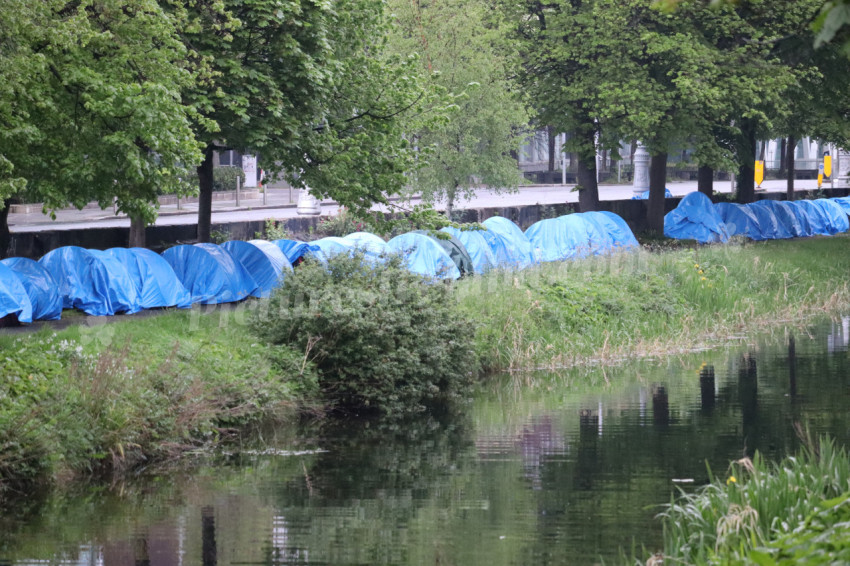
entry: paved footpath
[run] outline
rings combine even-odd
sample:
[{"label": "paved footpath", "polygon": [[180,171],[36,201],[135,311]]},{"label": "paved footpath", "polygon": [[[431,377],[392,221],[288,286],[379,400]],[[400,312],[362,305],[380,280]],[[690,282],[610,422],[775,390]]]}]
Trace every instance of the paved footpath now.
[{"label": "paved footpath", "polygon": [[[115,215],[111,209],[95,209],[57,211],[55,220],[41,213],[17,213],[9,215],[10,231],[15,233],[109,227],[129,227],[129,219],[123,215]],[[297,192],[286,189],[269,189],[266,205],[261,199],[242,199],[238,208],[234,200],[213,202],[212,224],[246,221],[261,221],[269,218],[282,219],[298,216],[296,209]],[[574,185],[530,185],[522,187],[517,192],[500,194],[488,189],[480,189],[474,198],[458,202],[455,207],[459,209],[470,208],[508,207],[539,204],[554,204],[578,201],[578,193],[571,190]],[[197,203],[185,203],[178,209],[178,205],[162,205],[156,225],[182,225],[195,224],[197,220]],[[619,200],[630,199],[634,194],[632,185],[599,185],[600,200]],[[697,182],[670,182],[666,187],[676,196],[682,196],[697,190]],[[768,192],[785,192],[786,180],[767,180],[761,186]],[[800,191],[813,190],[818,186],[816,180],[795,180],[795,188]],[[321,207],[323,215],[331,214],[340,208],[333,201],[323,201]],[[731,189],[730,181],[719,181],[714,184],[715,191],[728,193]],[[413,199],[412,204],[418,203],[419,199]]]}]

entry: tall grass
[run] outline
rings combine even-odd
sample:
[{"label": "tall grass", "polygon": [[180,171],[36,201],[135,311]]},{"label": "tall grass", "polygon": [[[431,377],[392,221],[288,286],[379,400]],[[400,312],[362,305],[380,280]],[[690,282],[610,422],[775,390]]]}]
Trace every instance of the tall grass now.
[{"label": "tall grass", "polygon": [[816,555],[824,550],[844,544],[844,558],[850,553],[850,544],[845,544],[848,513],[848,495],[850,491],[850,458],[845,449],[836,447],[831,440],[825,439],[801,451],[800,456],[788,458],[779,464],[768,464],[758,456],[733,463],[728,471],[694,494],[685,494],[677,501],[671,503],[661,515],[664,525],[665,557],[669,563],[702,564],[732,564],[755,563],[764,564],[793,563],[794,553],[803,551],[797,558],[810,557],[809,563],[840,563],[835,554],[826,553],[826,562],[816,561]]},{"label": "tall grass", "polygon": [[659,253],[640,251],[537,266],[521,272],[497,271],[457,283],[458,306],[480,323],[474,339],[484,367],[491,370],[555,367],[591,362],[613,363],[634,356],[652,356],[697,349],[780,322],[802,322],[815,313],[835,313],[850,306],[848,236],[674,250]]}]

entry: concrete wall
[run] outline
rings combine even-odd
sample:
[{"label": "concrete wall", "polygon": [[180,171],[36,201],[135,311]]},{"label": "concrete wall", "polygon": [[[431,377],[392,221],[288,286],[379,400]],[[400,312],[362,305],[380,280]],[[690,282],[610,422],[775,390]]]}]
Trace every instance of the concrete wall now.
[{"label": "concrete wall", "polygon": [[[37,259],[53,249],[68,245],[75,245],[92,249],[104,249],[128,246],[129,228],[90,228],[85,229],[44,231],[40,232],[12,233],[11,255]],[[579,211],[577,202],[552,205],[530,205],[500,208],[482,208],[457,211],[463,222],[481,222],[493,216],[503,216],[517,223],[523,230],[539,220]],[[158,252],[177,244],[194,243],[196,236],[196,225],[154,226],[146,228],[147,246]],[[600,209],[613,212],[624,218],[635,233],[644,230],[647,201],[636,200],[600,201]],[[217,224],[212,224],[212,230],[228,235],[228,239],[249,240],[264,229],[265,221],[252,221]],[[306,240],[312,231],[316,229],[322,217],[298,217],[283,220],[286,231]],[[825,189],[825,196],[848,196],[850,189]],[[665,202],[665,212],[673,210],[682,199],[668,198]],[[757,194],[759,198],[784,200],[784,193]]]}]

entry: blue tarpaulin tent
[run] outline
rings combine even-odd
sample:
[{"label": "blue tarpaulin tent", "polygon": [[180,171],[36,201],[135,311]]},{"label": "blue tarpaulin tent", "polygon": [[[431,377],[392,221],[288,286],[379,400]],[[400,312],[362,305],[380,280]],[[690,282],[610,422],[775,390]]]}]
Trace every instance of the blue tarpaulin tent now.
[{"label": "blue tarpaulin tent", "polygon": [[339,237],[326,237],[321,239],[310,242],[311,247],[319,248],[315,251],[311,250],[311,254],[318,258],[321,261],[326,263],[329,258],[342,253],[350,254],[354,251],[355,247],[352,242]]},{"label": "blue tarpaulin tent", "polygon": [[294,240],[281,239],[270,242],[281,250],[291,265],[297,265],[301,260],[304,257],[312,252],[318,252],[319,248],[305,242]]},{"label": "blue tarpaulin tent", "polygon": [[449,234],[458,240],[462,244],[470,258],[473,265],[474,272],[479,274],[484,273],[497,266],[497,262],[492,250],[488,244],[484,236],[483,231],[477,230],[461,230],[451,227],[447,227],[440,230]]},{"label": "blue tarpaulin tent", "polygon": [[[535,262],[534,254],[531,243],[519,227],[511,221],[503,217],[490,217],[482,223],[489,230],[484,235],[491,247],[499,262],[500,266],[519,268],[521,269],[527,267]],[[507,252],[507,257],[500,257],[501,252]],[[501,243],[494,241],[494,237],[501,239]],[[503,260],[507,265],[502,265]]]},{"label": "blue tarpaulin tent", "polygon": [[600,211],[598,212],[588,212],[583,214],[590,215],[595,215],[601,217],[600,221],[606,228],[615,248],[624,249],[635,248],[639,247],[639,244],[630,228],[624,219],[615,213],[608,211]]},{"label": "blue tarpaulin tent", "polygon": [[546,219],[536,222],[526,230],[526,235],[533,246],[536,257],[545,262],[561,261],[586,256],[589,252],[588,230],[585,218],[577,214],[570,214],[558,218]]},{"label": "blue tarpaulin tent", "polygon": [[[795,229],[796,217],[778,204],[776,201],[767,199],[757,201],[748,205],[753,209],[764,208],[769,209],[773,214],[776,219],[776,224],[773,230],[774,237],[769,239],[786,239],[794,237],[796,231],[799,231],[799,225]],[[760,226],[763,230],[763,235],[767,235],[764,231],[764,226],[760,221]]]},{"label": "blue tarpaulin tent", "polygon": [[715,210],[709,198],[700,192],[692,192],[682,199],[677,208],[665,215],[664,220],[664,232],[665,236],[676,239],[692,239],[702,243],[727,242],[729,236],[721,217]]},{"label": "blue tarpaulin tent", "polygon": [[760,240],[769,240],[786,238],[790,236],[780,222],[771,208],[755,203],[750,203],[745,205],[746,209],[756,216],[759,229]]},{"label": "blue tarpaulin tent", "polygon": [[4,264],[0,263],[0,319],[10,315],[15,317],[19,322],[26,323],[32,322],[33,318],[33,307],[28,293],[23,283],[16,273],[9,267]]},{"label": "blue tarpaulin tent", "polygon": [[383,261],[389,252],[386,241],[374,234],[366,232],[356,232],[341,238],[349,243],[356,249],[362,252],[366,260],[373,262]]},{"label": "blue tarpaulin tent", "polygon": [[136,287],[123,265],[106,252],[98,250],[87,250],[73,245],[54,249],[38,261],[50,274],[56,283],[63,300],[63,307],[81,310],[92,316],[105,316],[120,313],[132,313],[140,310]]},{"label": "blue tarpaulin tent", "polygon": [[401,254],[408,269],[413,272],[428,277],[458,279],[461,275],[455,263],[446,251],[436,242],[432,238],[420,233],[406,233],[391,239],[388,243],[388,247],[392,252]]},{"label": "blue tarpaulin tent", "polygon": [[250,275],[257,285],[256,289],[252,292],[252,296],[265,298],[270,296],[273,290],[280,285],[283,275],[284,265],[291,267],[280,249],[269,243],[274,252],[269,251],[252,242],[233,240],[224,243],[220,246],[238,261]]},{"label": "blue tarpaulin tent", "polygon": [[124,266],[135,286],[139,302],[140,308],[147,309],[167,307],[191,308],[191,296],[179,280],[170,265],[164,258],[152,251],[144,248],[112,248],[107,252]]},{"label": "blue tarpaulin tent", "polygon": [[798,201],[795,201],[796,207],[806,215],[810,225],[812,233],[818,235],[829,235],[831,234],[827,226],[823,211],[812,200],[802,200]]},{"label": "blue tarpaulin tent", "polygon": [[32,307],[32,320],[59,320],[62,312],[62,298],[59,294],[57,285],[45,268],[35,261],[27,258],[16,257],[3,259],[0,263],[13,270],[27,291]]},{"label": "blue tarpaulin tent", "polygon": [[800,225],[802,231],[802,235],[807,237],[816,234],[812,224],[810,211],[806,208],[799,205],[797,201],[790,202],[784,201],[788,208],[796,217]]},{"label": "blue tarpaulin tent", "polygon": [[246,298],[257,288],[257,284],[241,264],[222,248],[214,244],[197,244],[193,245],[181,245],[169,248],[161,255],[170,264],[178,278],[191,295],[193,303],[212,304],[235,302]]},{"label": "blue tarpaulin tent", "polygon": [[580,213],[576,215],[579,216],[584,220],[587,231],[590,248],[590,252],[595,255],[605,254],[611,252],[613,248],[613,240],[609,234],[605,223],[599,217],[591,215],[588,213]]},{"label": "blue tarpaulin tent", "polygon": [[839,204],[830,199],[817,199],[812,202],[821,210],[825,223],[826,228],[830,235],[846,232],[850,227],[847,214]]},{"label": "blue tarpaulin tent", "polygon": [[[784,223],[791,233],[793,237],[808,237],[812,235],[810,223],[801,219],[801,215],[797,213],[797,207],[793,202],[783,201],[773,201],[775,204],[775,209],[777,218]],[[803,214],[803,219],[806,217]]]},{"label": "blue tarpaulin tent", "polygon": [[720,216],[726,227],[730,235],[742,235],[754,240],[763,240],[763,238],[756,214],[751,209],[736,203],[715,203],[714,207]]},{"label": "blue tarpaulin tent", "polygon": [[829,199],[840,205],[846,214],[850,214],[850,197],[837,197]]}]

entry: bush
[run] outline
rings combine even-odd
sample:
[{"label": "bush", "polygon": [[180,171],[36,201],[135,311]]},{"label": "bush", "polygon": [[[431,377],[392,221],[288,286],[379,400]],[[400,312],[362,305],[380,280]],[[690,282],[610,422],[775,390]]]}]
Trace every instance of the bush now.
[{"label": "bush", "polygon": [[[237,177],[241,178],[242,186],[244,188],[245,175],[242,169],[238,167],[233,167],[226,166],[222,167],[215,167],[213,170],[213,191],[217,192],[224,191],[236,191],[236,181]],[[197,191],[199,188],[199,181],[196,170],[194,168],[185,171],[182,177],[183,183],[191,190]]]},{"label": "bush", "polygon": [[474,331],[473,324],[458,312],[450,289],[446,284],[429,282],[405,269],[400,258],[393,256],[383,265],[371,265],[358,255],[351,257],[341,254],[329,260],[327,267],[311,261],[303,263],[269,301],[268,310],[253,316],[252,325],[259,337],[275,345],[289,345],[302,351],[319,369],[319,390],[326,400],[342,409],[373,411],[389,416],[423,410],[426,405],[456,398],[467,392],[478,363],[472,347]]}]

